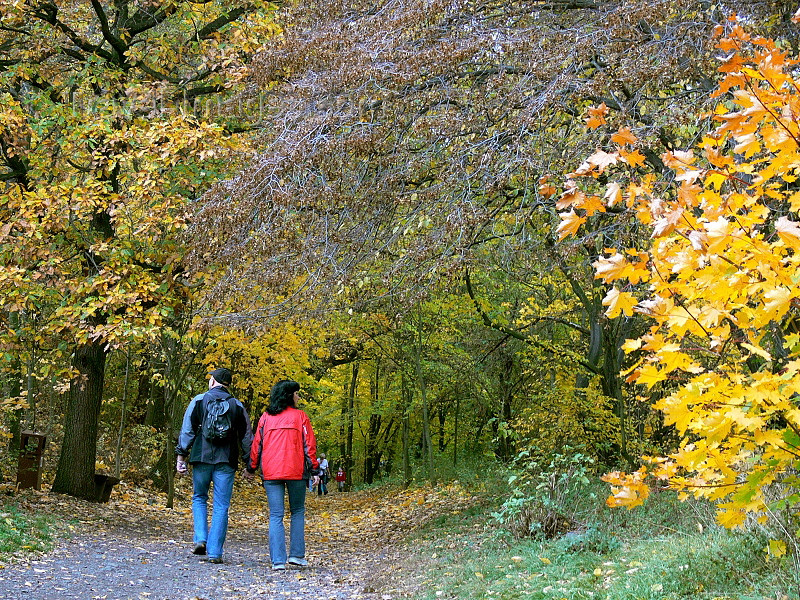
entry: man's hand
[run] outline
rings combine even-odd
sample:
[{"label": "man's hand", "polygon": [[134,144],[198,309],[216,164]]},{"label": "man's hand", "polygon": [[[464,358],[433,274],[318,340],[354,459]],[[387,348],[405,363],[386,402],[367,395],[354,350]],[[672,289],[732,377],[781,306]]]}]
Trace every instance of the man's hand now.
[{"label": "man's hand", "polygon": [[254,477],[254,473],[251,473],[245,468],[242,473],[243,478],[248,481],[253,479]]},{"label": "man's hand", "polygon": [[186,461],[186,457],[179,455],[176,461],[176,470],[178,475],[182,475],[188,473],[188,467]]}]

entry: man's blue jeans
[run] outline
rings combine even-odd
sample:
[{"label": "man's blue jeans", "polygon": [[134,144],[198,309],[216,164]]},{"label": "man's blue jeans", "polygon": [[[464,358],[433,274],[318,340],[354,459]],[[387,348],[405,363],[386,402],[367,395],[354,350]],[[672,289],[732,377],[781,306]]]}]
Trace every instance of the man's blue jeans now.
[{"label": "man's blue jeans", "polygon": [[287,563],[285,531],[283,519],[285,514],[284,501],[284,490],[288,491],[289,505],[291,515],[290,524],[289,558],[305,558],[304,526],[305,522],[305,497],[308,484],[306,480],[267,480],[264,484],[269,506],[269,546],[272,565],[283,564]]},{"label": "man's blue jeans", "polygon": [[[192,508],[194,527],[194,544],[206,543],[208,558],[221,558],[228,527],[228,514],[232,493],[235,475],[235,469],[226,463],[215,464],[201,463],[194,463],[193,468],[193,485]],[[213,510],[210,530],[208,524],[207,505],[209,488],[213,481]]]}]

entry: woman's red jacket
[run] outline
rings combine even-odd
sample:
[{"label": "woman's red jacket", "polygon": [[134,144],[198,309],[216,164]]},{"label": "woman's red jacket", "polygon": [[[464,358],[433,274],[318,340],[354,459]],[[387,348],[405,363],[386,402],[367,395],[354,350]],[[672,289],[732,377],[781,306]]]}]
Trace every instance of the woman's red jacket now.
[{"label": "woman's red jacket", "polygon": [[314,473],[318,472],[319,465],[316,456],[316,439],[308,416],[301,410],[292,407],[288,407],[275,416],[265,412],[260,418],[251,449],[250,460],[248,466],[251,473],[260,467],[262,478],[266,480],[300,480],[309,476],[308,470],[304,472],[306,456],[310,461],[311,468]]}]

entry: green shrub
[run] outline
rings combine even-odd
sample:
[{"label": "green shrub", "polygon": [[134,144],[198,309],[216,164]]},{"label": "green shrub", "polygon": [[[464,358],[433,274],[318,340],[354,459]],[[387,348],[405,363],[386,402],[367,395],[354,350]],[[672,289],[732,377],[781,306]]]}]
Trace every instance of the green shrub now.
[{"label": "green shrub", "polygon": [[497,521],[517,538],[528,537],[552,539],[581,526],[580,512],[586,508],[587,500],[591,504],[596,503],[596,495],[591,491],[590,476],[593,459],[579,452],[570,452],[570,448],[565,448],[563,453],[553,455],[548,459],[532,456],[530,451],[524,451],[518,455],[514,472],[508,479],[508,485],[512,490],[511,494],[498,511],[491,514]]}]

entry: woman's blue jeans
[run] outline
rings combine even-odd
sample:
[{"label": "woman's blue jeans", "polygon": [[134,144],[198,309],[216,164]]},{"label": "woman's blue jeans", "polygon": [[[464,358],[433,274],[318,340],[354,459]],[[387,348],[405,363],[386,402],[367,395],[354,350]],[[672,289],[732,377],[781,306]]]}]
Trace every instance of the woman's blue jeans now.
[{"label": "woman's blue jeans", "polygon": [[[199,463],[193,465],[193,485],[192,508],[194,527],[194,544],[206,543],[208,558],[221,558],[228,527],[228,513],[234,484],[235,470],[227,463],[215,464]],[[207,506],[209,487],[213,481],[213,509],[210,530],[208,524]]]},{"label": "woman's blue jeans", "polygon": [[291,515],[290,524],[289,557],[296,558],[305,558],[305,550],[304,528],[305,522],[305,500],[307,485],[307,480],[269,480],[263,482],[269,505],[269,543],[270,557],[272,564],[285,564],[287,560],[284,520],[285,509],[284,504],[284,490],[288,491],[289,506]]}]

